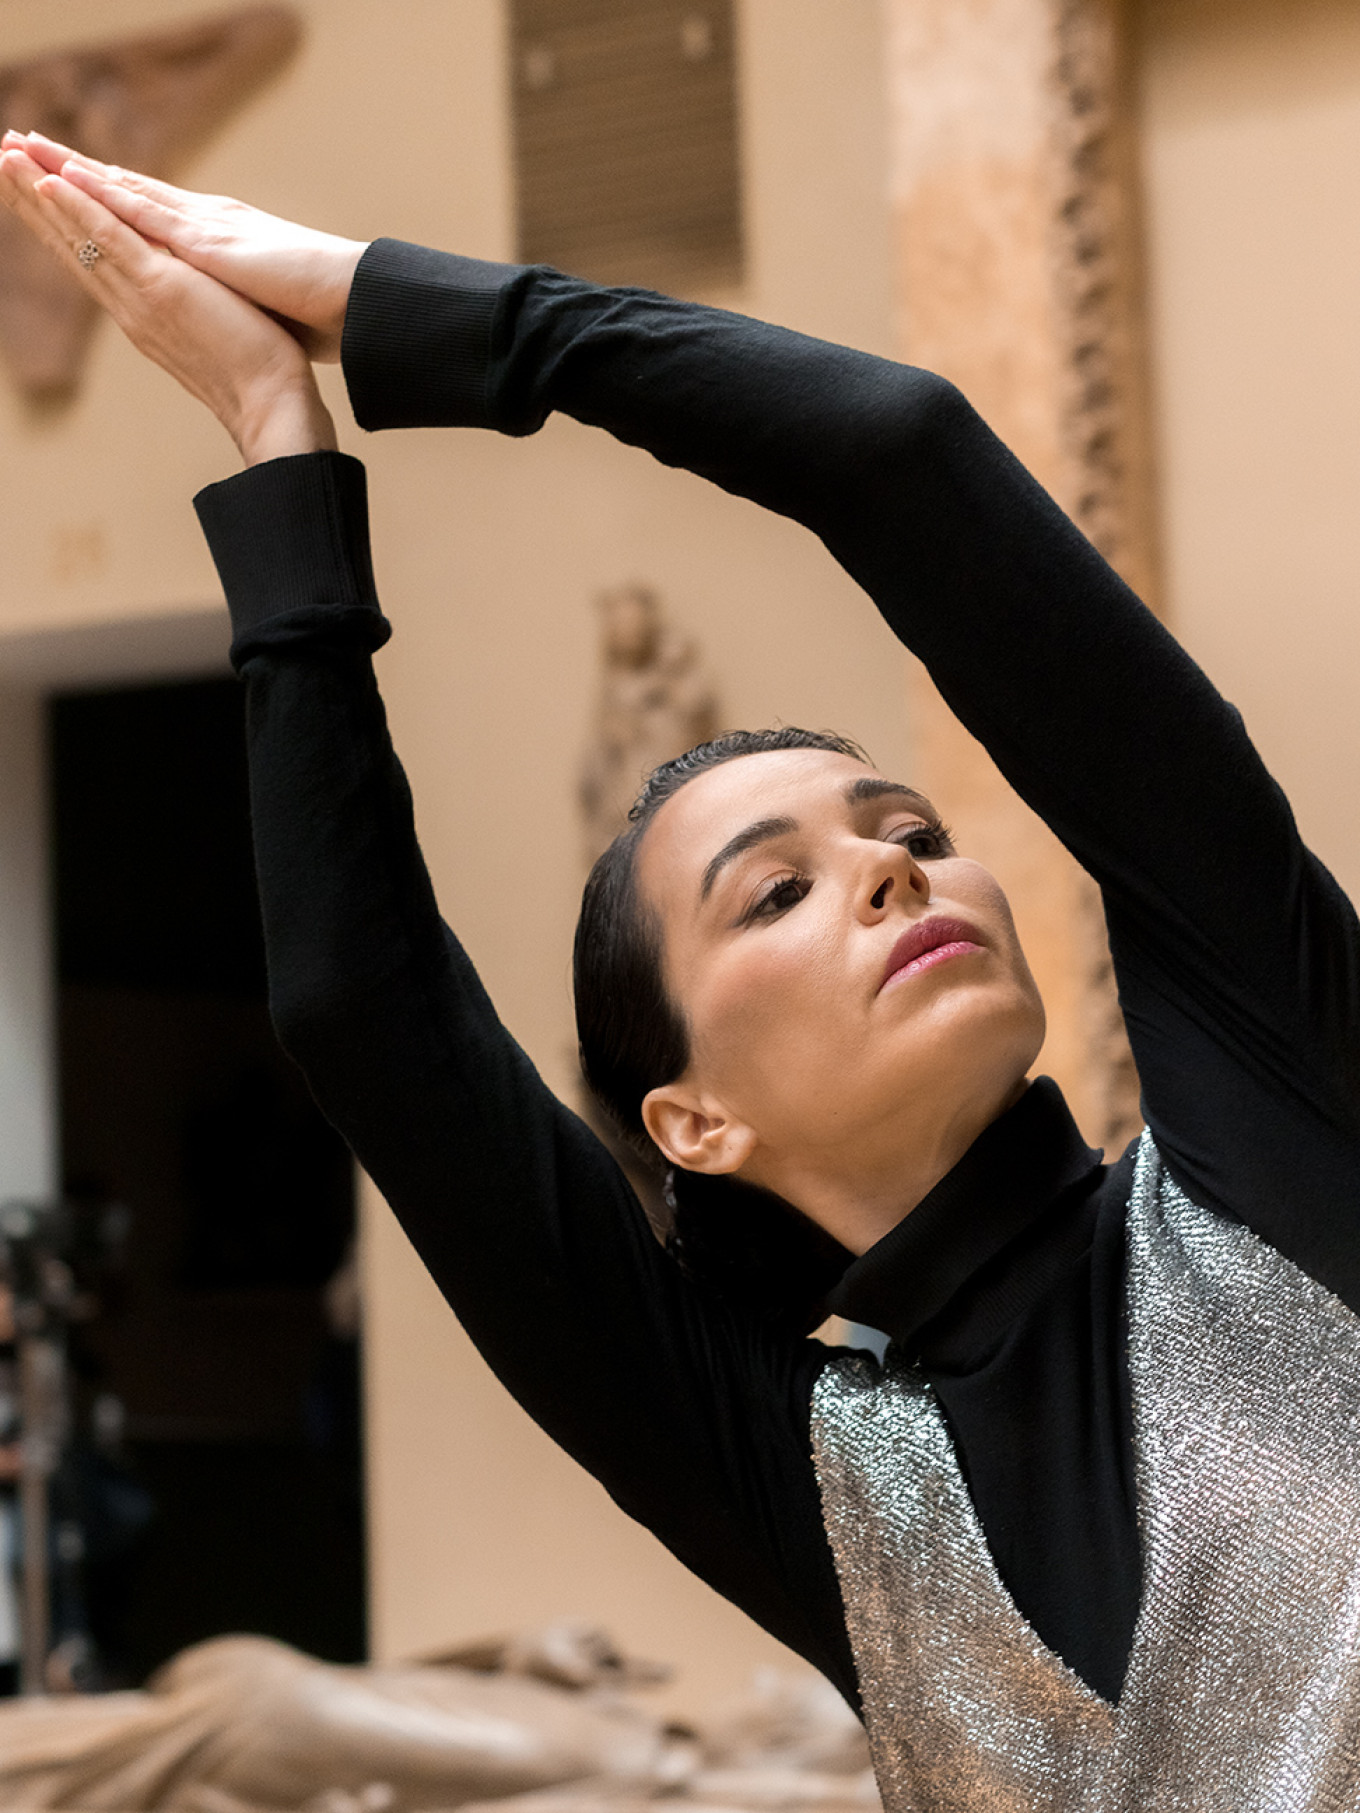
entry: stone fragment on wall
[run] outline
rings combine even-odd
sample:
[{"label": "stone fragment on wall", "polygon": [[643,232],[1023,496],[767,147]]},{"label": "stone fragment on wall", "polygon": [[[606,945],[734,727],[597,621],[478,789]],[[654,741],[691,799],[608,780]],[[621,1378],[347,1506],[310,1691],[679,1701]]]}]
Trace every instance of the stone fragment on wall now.
[{"label": "stone fragment on wall", "polygon": [[600,670],[590,738],[582,763],[579,786],[586,863],[589,867],[626,825],[628,812],[652,769],[717,734],[717,700],[695,642],[670,622],[658,595],[649,586],[633,583],[607,589],[597,599],[600,621]]},{"label": "stone fragment on wall", "polygon": [[[258,5],[105,45],[56,52],[0,68],[0,127],[37,132],[103,160],[167,179],[293,53],[302,35],[297,15],[285,5]],[[74,394],[99,308],[43,245],[5,209],[0,209],[0,352],[22,394],[36,402],[62,401]]]}]

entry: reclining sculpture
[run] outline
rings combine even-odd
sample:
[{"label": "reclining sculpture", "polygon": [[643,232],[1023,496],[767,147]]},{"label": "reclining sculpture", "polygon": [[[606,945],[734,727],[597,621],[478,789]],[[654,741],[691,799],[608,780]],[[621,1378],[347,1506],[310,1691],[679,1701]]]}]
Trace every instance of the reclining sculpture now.
[{"label": "reclining sculpture", "polygon": [[585,1626],[568,1624],[406,1665],[347,1667],[326,1664],[266,1638],[222,1637],[181,1652],[140,1691],[0,1703],[0,1808],[7,1813],[251,1813],[305,1807],[312,1813],[411,1813],[528,1796],[541,1813],[584,1813],[589,1806],[632,1807],[663,1796],[693,1809],[719,1799],[724,1807],[848,1809],[877,1807],[862,1733],[852,1714],[823,1681],[767,1676],[750,1703],[736,1706],[698,1730],[669,1723],[636,1702],[626,1691],[666,1673],[624,1658],[606,1636]]}]

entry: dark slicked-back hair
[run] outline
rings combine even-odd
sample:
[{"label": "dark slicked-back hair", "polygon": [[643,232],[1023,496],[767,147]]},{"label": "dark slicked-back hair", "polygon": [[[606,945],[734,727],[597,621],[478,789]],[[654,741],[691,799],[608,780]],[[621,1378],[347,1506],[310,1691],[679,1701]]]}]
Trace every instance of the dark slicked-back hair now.
[{"label": "dark slicked-back hair", "polygon": [[667,800],[696,776],[739,757],[801,749],[823,750],[868,763],[866,753],[853,741],[832,733],[781,727],[756,731],[730,731],[654,769],[629,813],[629,824],[595,863],[585,889],[574,945],[574,988],[580,1056],[585,1077],[597,1100],[624,1137],[643,1156],[654,1162],[658,1156],[645,1130],[640,1107],[649,1091],[682,1076],[689,1063],[689,1033],[683,1010],[666,992],[660,924],[641,898],[636,875],[636,854],[649,823]]}]

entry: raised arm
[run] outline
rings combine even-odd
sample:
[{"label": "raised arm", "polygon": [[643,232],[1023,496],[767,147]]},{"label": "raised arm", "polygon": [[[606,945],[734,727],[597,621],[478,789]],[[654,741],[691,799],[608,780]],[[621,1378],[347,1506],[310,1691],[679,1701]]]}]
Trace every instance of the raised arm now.
[{"label": "raised arm", "polygon": [[[500,1022],[461,946],[440,920],[416,838],[408,790],[388,736],[369,653],[385,636],[368,562],[362,468],[341,455],[274,461],[206,491],[197,502],[233,612],[233,657],[247,685],[252,808],[275,1020],[283,1042],[397,1214],[456,1313],[499,1376],[538,1421],[701,1574],[806,1653],[813,1645],[803,1608],[786,1583],[777,1530],[762,1511],[771,1463],[789,1474],[781,1489],[808,1498],[814,1491],[796,1436],[799,1348],[720,1308],[687,1284],[657,1245],[624,1177],[594,1135],[554,1098]],[[776,1399],[781,1409],[768,1450],[753,1456],[748,1430]],[[815,1588],[818,1567],[796,1556]]]},{"label": "raised arm", "polygon": [[805,1440],[809,1372],[822,1352],[728,1309],[688,1284],[655,1242],[627,1181],[595,1136],[552,1096],[498,1018],[461,946],[441,920],[415,834],[409,791],[389,738],[370,656],[389,634],[373,588],[363,467],[338,453],[305,356],[289,334],[237,294],[149,245],[60,178],[43,183],[9,156],[0,184],[65,259],[89,235],[102,252],[83,276],[137,344],[212,407],[234,435],[250,469],[202,493],[197,501],[233,615],[233,660],[246,685],[252,814],[275,1025],[321,1103],[374,1178],[481,1352],[527,1410],[694,1570],[854,1694],[854,1678]]}]

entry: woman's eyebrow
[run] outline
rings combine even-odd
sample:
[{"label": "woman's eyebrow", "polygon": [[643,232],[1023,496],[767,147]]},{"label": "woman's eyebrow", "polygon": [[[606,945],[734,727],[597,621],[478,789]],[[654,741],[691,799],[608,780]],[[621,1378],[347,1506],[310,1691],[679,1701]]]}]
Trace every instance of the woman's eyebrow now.
[{"label": "woman's eyebrow", "polygon": [[932,804],[924,795],[902,784],[876,777],[864,777],[854,781],[846,788],[844,796],[847,803],[852,805],[887,797],[901,797],[921,809],[933,819],[936,815]]},{"label": "woman's eyebrow", "polygon": [[751,824],[732,838],[715,855],[706,866],[702,880],[700,896],[701,903],[707,900],[712,888],[723,868],[738,857],[763,842],[798,830],[798,822],[789,816],[768,818]]}]

